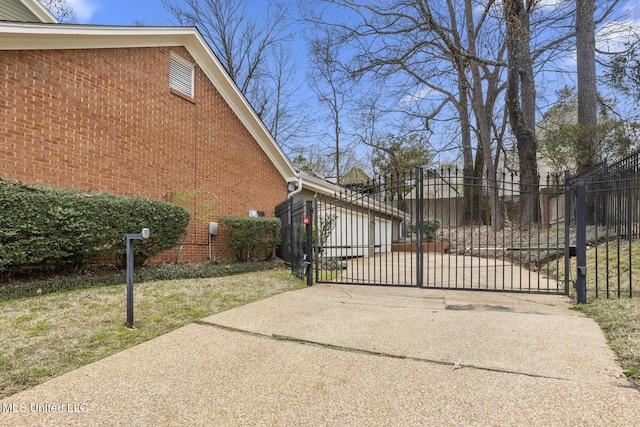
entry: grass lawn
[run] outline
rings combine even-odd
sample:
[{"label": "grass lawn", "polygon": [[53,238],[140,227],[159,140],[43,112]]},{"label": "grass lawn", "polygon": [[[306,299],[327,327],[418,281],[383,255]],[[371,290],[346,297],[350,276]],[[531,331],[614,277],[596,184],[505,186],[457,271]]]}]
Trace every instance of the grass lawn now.
[{"label": "grass lawn", "polygon": [[[319,269],[317,273],[318,282],[330,282],[335,280],[341,276],[343,269]],[[313,276],[313,280],[316,281],[316,272],[314,269]]]},{"label": "grass lawn", "polygon": [[640,297],[635,298],[609,299],[599,298],[579,307],[586,315],[594,319],[600,326],[606,335],[609,345],[616,354],[620,365],[635,387],[640,390]]},{"label": "grass lawn", "polygon": [[280,293],[305,287],[304,283],[292,277],[289,271],[271,270],[225,277],[146,282],[134,284],[134,329],[126,328],[126,293],[124,284],[90,288],[56,293],[34,297],[0,302],[0,379],[0,398],[4,398],[54,377],[171,331],[181,326],[210,315]]},{"label": "grass lawn", "polygon": [[[633,241],[631,245],[627,242],[620,244],[615,241],[601,243],[586,250],[587,283],[587,300],[591,301],[601,298],[606,298],[608,293],[610,298],[617,298],[619,290],[621,297],[628,297],[630,293],[630,284],[632,284],[633,298],[640,298],[640,241]],[[540,270],[557,280],[564,280],[565,271],[563,258],[558,261],[554,261],[542,266]],[[575,281],[577,268],[576,257],[572,257],[570,261],[570,279]],[[575,291],[571,286],[571,292]]]},{"label": "grass lawn", "polygon": [[[171,331],[181,326],[210,315],[280,293],[305,287],[304,282],[294,278],[289,271],[270,270],[225,277],[158,281],[135,283],[134,310],[134,329],[126,329],[126,293],[124,284],[81,289],[0,302],[0,399],[34,386],[54,377]],[[629,299],[590,299],[588,304],[577,308],[599,323],[625,372],[640,390],[640,297]],[[334,279],[340,271],[324,271],[326,280]]]}]

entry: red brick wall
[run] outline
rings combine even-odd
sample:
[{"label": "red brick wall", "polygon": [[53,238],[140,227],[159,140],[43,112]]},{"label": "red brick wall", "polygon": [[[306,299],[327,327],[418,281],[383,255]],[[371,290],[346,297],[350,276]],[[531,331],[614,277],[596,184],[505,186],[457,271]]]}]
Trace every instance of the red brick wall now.
[{"label": "red brick wall", "polygon": [[[199,261],[207,258],[207,223],[223,215],[247,215],[250,209],[262,210],[269,216],[274,216],[274,206],[286,197],[285,181],[262,150],[200,69],[196,66],[194,99],[180,96],[169,90],[169,59],[171,51],[194,63],[184,47],[166,48],[106,49],[43,51],[0,51],[0,177],[57,187],[68,187],[126,195],[141,195],[161,200],[169,194],[192,213],[191,229],[180,257],[180,261]],[[214,257],[223,253],[220,236],[214,238]],[[165,259],[177,259],[175,254],[165,254]]]}]

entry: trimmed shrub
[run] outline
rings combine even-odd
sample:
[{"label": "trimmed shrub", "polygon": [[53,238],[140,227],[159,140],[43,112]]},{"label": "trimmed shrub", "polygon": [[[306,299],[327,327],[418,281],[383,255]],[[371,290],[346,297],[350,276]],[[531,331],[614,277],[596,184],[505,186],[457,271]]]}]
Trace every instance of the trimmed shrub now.
[{"label": "trimmed shrub", "polygon": [[[423,237],[424,241],[435,241],[437,236],[437,232],[440,228],[440,222],[437,220],[433,220],[425,219],[423,222]],[[417,230],[417,224],[413,221],[409,226],[409,233],[416,234]],[[410,237],[408,241],[414,241],[414,237]]]},{"label": "trimmed shrub", "polygon": [[440,221],[433,219],[435,220],[425,220],[423,224],[423,232],[425,241],[436,241],[436,235],[437,231],[440,227]]},{"label": "trimmed shrub", "polygon": [[139,197],[118,196],[105,193],[92,193],[69,189],[56,189],[0,180],[0,274],[5,275],[15,272],[26,266],[33,266],[50,271],[66,271],[81,268],[91,259],[98,256],[113,255],[124,257],[126,246],[126,233],[139,233],[144,226],[151,230],[151,239],[134,245],[136,262],[140,263],[158,253],[176,246],[186,233],[189,222],[189,213],[183,208],[167,203]]},{"label": "trimmed shrub", "polygon": [[226,244],[234,258],[235,261],[244,262],[251,260],[268,260],[272,259],[275,248],[280,242],[281,221],[277,218],[259,217],[242,217],[228,216],[219,218]]}]

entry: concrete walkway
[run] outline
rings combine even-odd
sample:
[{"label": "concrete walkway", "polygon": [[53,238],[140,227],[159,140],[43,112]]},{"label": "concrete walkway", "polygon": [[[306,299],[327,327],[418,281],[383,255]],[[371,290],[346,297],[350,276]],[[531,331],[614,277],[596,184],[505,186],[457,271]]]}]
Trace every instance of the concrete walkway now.
[{"label": "concrete walkway", "polygon": [[321,285],[280,295],[210,317],[57,378],[1,401],[0,426],[42,425],[205,426],[253,425],[266,426],[430,426],[464,425],[617,426],[640,425],[640,393],[628,384],[596,323],[569,309],[571,302],[563,296],[509,294],[379,287]]}]

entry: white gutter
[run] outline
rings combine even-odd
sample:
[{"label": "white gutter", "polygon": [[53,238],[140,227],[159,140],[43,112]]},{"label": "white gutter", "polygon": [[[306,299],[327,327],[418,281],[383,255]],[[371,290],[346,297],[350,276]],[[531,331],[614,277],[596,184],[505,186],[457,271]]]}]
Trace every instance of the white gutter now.
[{"label": "white gutter", "polygon": [[[293,191],[288,194],[287,198],[289,199],[293,197],[294,195],[299,193],[302,191],[303,187],[302,183],[303,181],[302,177],[299,174],[298,176],[298,182],[296,190]],[[293,182],[291,181],[290,181],[288,182]]]}]

